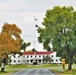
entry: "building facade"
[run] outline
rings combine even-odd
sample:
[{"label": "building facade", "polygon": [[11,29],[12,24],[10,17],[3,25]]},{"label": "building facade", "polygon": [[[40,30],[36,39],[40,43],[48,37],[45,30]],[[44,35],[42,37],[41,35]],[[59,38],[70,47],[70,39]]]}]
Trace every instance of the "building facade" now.
[{"label": "building facade", "polygon": [[35,62],[38,64],[48,63],[44,60],[44,57],[49,56],[51,60],[49,63],[55,63],[53,64],[61,63],[60,58],[61,57],[56,57],[56,52],[23,52],[22,56],[21,56],[18,54],[17,54],[13,56],[14,55],[9,55],[9,57],[10,57],[12,61],[9,63],[13,65],[18,64],[33,64]]}]

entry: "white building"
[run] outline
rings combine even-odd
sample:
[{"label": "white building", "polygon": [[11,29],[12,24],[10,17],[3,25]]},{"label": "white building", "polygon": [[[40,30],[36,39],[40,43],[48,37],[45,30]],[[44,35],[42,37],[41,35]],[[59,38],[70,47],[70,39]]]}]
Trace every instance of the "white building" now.
[{"label": "white building", "polygon": [[51,60],[50,64],[51,63],[61,63],[60,58],[61,57],[56,57],[56,52],[23,52],[22,56],[21,56],[18,54],[17,53],[14,57],[13,55],[9,55],[9,57],[10,57],[12,61],[9,63],[13,65],[16,64],[26,64],[24,63],[30,64],[34,64],[32,63],[37,62],[37,64],[41,64],[45,63],[44,58],[44,57],[49,56],[50,56]]}]

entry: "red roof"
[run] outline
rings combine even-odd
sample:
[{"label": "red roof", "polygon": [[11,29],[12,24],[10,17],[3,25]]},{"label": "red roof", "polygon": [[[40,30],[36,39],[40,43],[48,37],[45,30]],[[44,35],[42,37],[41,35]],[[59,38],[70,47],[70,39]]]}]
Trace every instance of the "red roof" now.
[{"label": "red roof", "polygon": [[54,52],[23,52],[23,55],[35,55],[33,54],[40,55],[51,54]]}]

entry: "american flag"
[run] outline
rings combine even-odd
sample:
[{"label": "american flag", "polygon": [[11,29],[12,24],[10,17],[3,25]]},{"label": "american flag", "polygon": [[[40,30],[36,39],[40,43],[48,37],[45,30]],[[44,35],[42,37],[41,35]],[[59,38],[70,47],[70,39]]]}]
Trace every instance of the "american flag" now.
[{"label": "american flag", "polygon": [[35,26],[38,27],[37,23]]},{"label": "american flag", "polygon": [[36,21],[38,21],[38,19],[36,18],[33,19]]}]

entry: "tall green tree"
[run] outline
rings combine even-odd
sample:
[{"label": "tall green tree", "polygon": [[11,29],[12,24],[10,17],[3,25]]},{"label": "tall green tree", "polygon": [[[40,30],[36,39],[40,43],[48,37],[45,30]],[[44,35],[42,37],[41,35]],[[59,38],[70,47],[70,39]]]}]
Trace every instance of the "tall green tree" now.
[{"label": "tall green tree", "polygon": [[48,48],[46,47],[51,47],[51,43],[52,45],[52,49],[56,51],[62,55],[62,54],[68,57],[68,70],[71,70],[72,68],[72,66],[71,66],[73,62],[72,63],[73,57],[76,53],[76,12],[73,8],[72,6],[64,7],[56,6],[54,7],[52,8],[54,9],[48,9],[46,12],[45,16],[43,20],[43,24],[42,22],[43,27],[38,27],[38,31],[39,35],[38,40],[40,44],[41,42],[46,50]]}]

